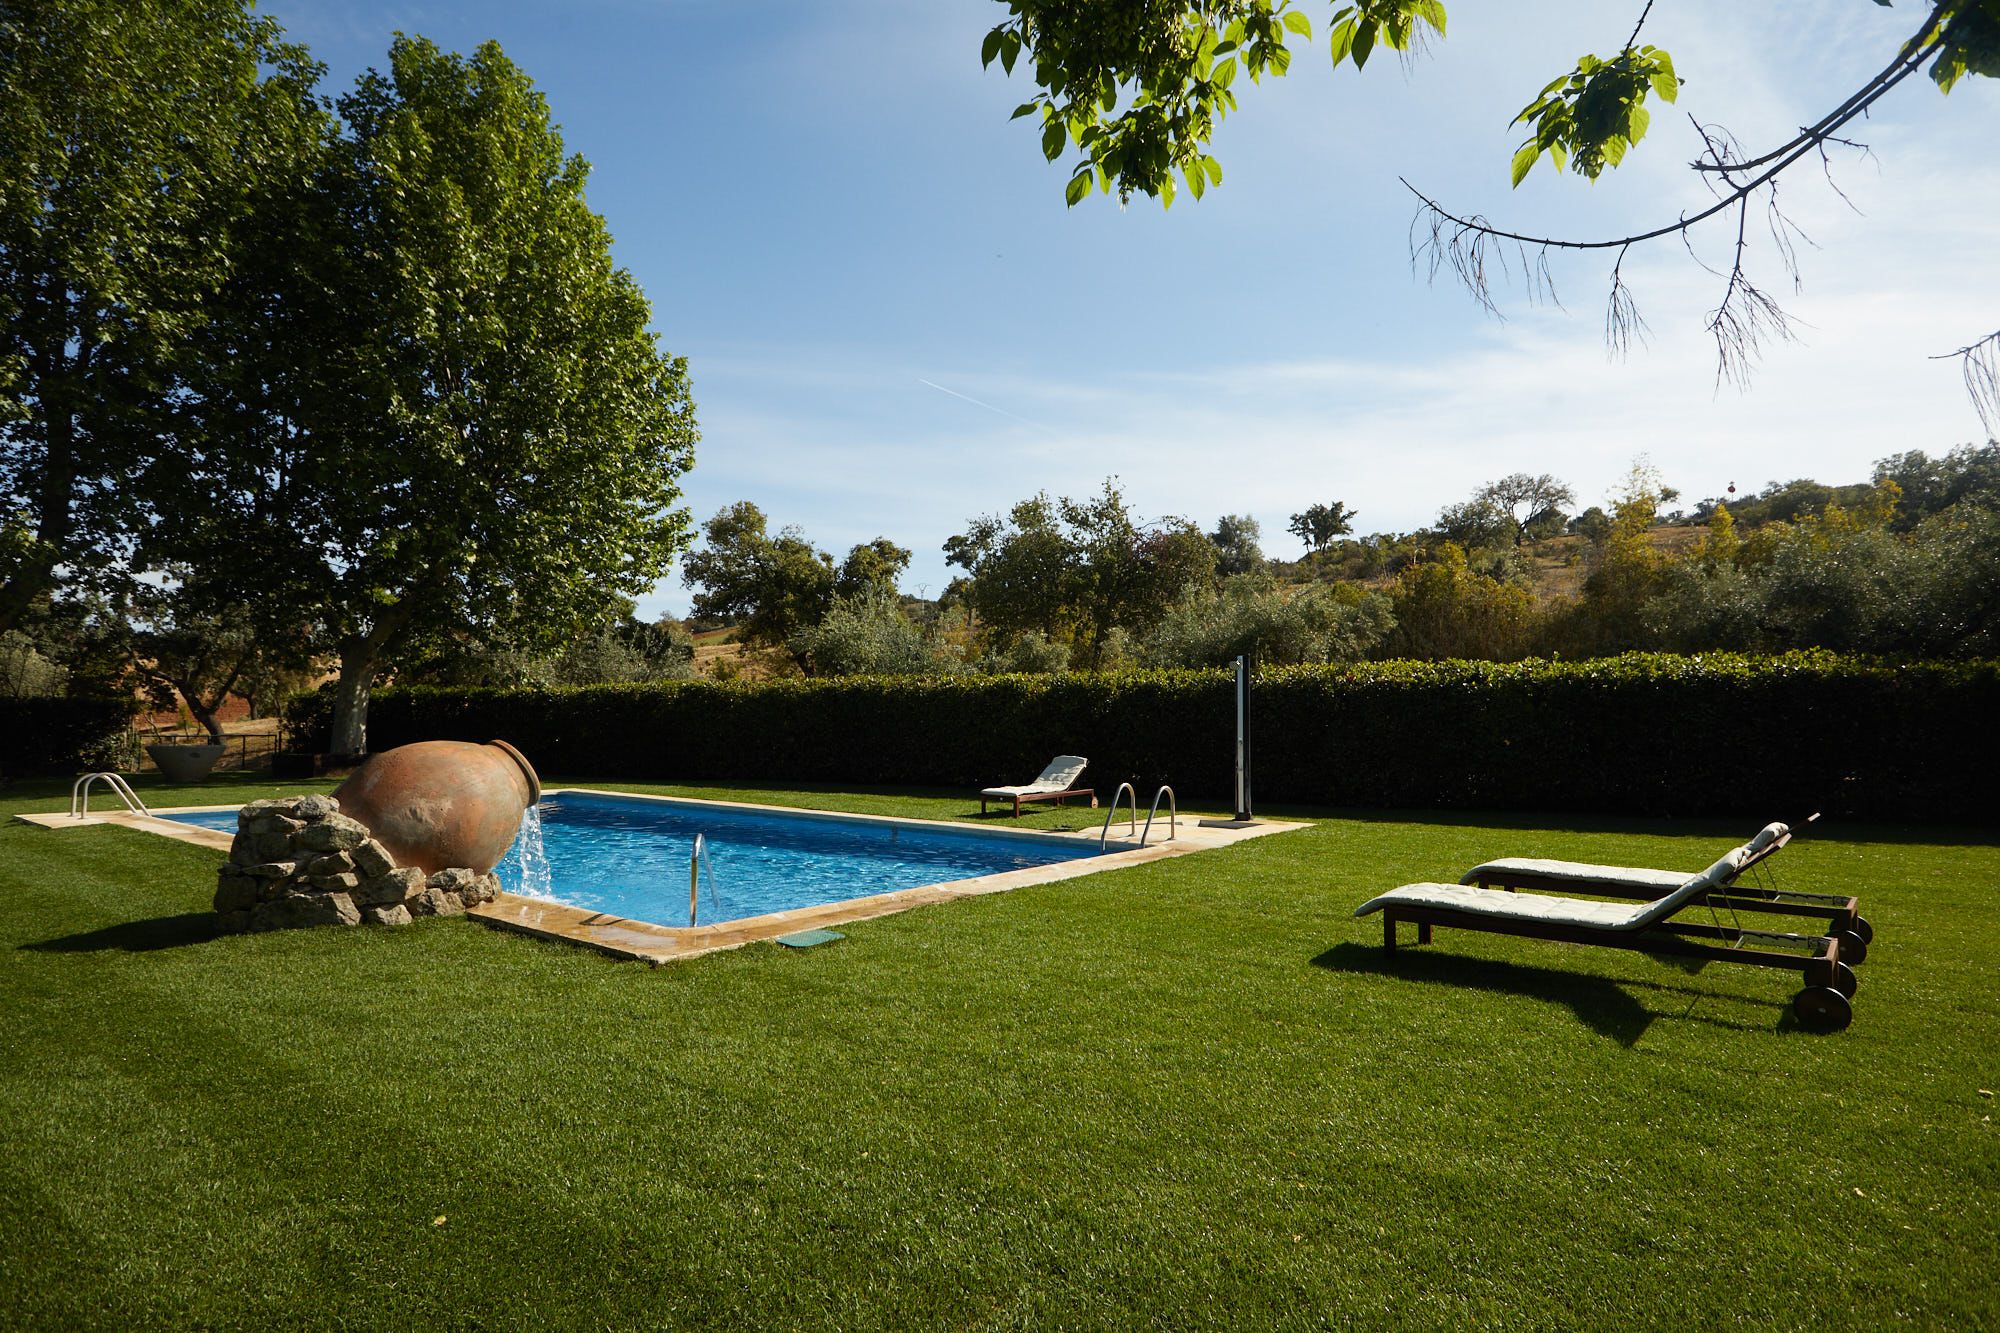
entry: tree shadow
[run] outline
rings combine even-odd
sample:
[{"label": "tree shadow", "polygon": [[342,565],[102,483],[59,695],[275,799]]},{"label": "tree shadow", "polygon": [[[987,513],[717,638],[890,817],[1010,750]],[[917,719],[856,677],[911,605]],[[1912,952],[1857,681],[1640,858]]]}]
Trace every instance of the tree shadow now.
[{"label": "tree shadow", "polygon": [[40,952],[71,953],[114,951],[142,953],[210,942],[221,934],[214,912],[198,912],[122,923],[94,930],[22,945],[23,949]]},{"label": "tree shadow", "polygon": [[[1693,1012],[1703,998],[1715,998],[1707,992],[1658,983],[1615,981],[1591,975],[1448,953],[1434,953],[1406,945],[1391,953],[1379,947],[1350,941],[1333,946],[1311,959],[1312,965],[1329,971],[1373,974],[1526,997],[1563,1005],[1595,1032],[1632,1048],[1655,1021],[1664,1018],[1699,1022],[1740,1031],[1762,1031],[1765,1027]],[[1655,1008],[1643,1002],[1634,991],[1650,991],[1671,1003],[1675,996],[1688,996],[1686,1008],[1676,1013],[1672,1007]]]}]

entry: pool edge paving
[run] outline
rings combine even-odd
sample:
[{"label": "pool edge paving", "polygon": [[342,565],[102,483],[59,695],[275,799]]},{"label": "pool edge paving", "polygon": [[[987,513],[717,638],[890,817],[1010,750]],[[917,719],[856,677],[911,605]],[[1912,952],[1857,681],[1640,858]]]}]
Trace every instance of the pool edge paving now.
[{"label": "pool edge paving", "polygon": [[[1249,839],[1310,826],[1296,821],[1260,821],[1247,827],[1222,827],[1190,821],[1166,840],[1096,856],[841,900],[704,926],[673,927],[506,892],[493,901],[470,908],[465,915],[486,925],[580,945],[616,958],[659,965],[773,939],[802,930],[854,923],[929,905],[1064,880],[1228,846]],[[583,787],[547,788],[545,796],[566,793],[690,804],[873,825],[887,824],[975,833],[1003,839],[1094,841],[1102,832],[990,829],[959,822],[617,792]],[[227,852],[231,834],[118,810],[74,819],[66,814],[16,815],[17,820],[49,830],[112,824]],[[164,808],[158,815],[230,810],[236,806],[214,805]]]}]

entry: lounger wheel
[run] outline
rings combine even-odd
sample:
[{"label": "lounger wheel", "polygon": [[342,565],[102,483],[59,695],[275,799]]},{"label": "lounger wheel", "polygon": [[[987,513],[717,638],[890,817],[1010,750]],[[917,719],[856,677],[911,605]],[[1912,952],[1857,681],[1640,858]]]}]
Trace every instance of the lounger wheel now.
[{"label": "lounger wheel", "polygon": [[1811,1031],[1832,1032],[1843,1030],[1852,1022],[1852,1008],[1847,996],[1830,987],[1809,987],[1798,993],[1793,1002],[1793,1010],[1800,1023]]},{"label": "lounger wheel", "polygon": [[1851,1000],[1858,989],[1858,975],[1843,961],[1835,963],[1833,979],[1830,984],[1836,990]]},{"label": "lounger wheel", "polygon": [[1872,926],[1866,918],[1857,915],[1851,928],[1852,932],[1860,938],[1865,945],[1873,944],[1874,932]]},{"label": "lounger wheel", "polygon": [[1834,937],[1839,943],[1839,955],[1842,963],[1858,965],[1865,961],[1868,950],[1868,944],[1865,938],[1855,930],[1842,930],[1835,933]]}]

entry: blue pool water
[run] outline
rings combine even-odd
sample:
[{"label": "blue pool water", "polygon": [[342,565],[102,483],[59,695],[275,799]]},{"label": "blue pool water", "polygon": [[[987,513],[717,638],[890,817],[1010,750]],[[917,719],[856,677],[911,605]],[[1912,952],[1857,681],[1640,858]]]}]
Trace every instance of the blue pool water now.
[{"label": "blue pool water", "polygon": [[[507,891],[541,895],[575,906],[664,925],[687,924],[689,859],[696,833],[703,834],[713,873],[713,891],[704,871],[699,919],[702,925],[921,886],[1096,856],[1098,847],[1088,842],[853,820],[832,820],[791,813],[735,810],[681,802],[563,793],[544,798],[538,811],[549,876],[545,893],[532,869],[525,871],[521,838],[496,869]],[[234,831],[235,811],[166,816],[181,822]]]}]

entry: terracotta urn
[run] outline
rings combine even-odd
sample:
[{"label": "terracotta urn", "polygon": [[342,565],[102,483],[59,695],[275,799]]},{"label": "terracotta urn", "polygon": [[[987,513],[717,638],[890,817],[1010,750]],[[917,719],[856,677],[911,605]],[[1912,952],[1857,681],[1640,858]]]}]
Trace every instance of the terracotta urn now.
[{"label": "terracotta urn", "polygon": [[540,800],[541,784],[529,761],[505,741],[496,740],[481,744],[453,741],[418,742],[370,755],[333,794],[343,814],[363,823],[400,866],[418,868],[428,874],[450,867],[464,867],[483,874],[499,862],[515,839],[525,810]]}]

